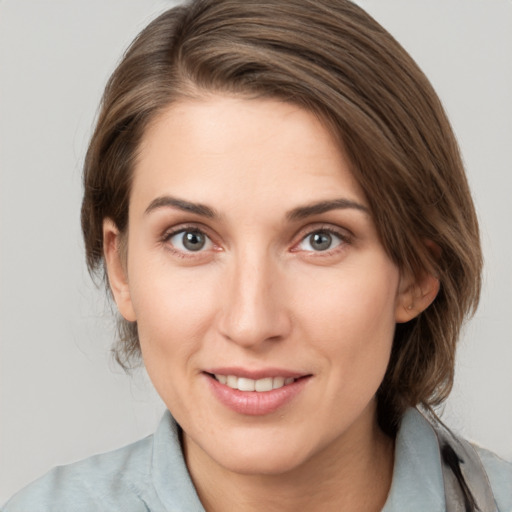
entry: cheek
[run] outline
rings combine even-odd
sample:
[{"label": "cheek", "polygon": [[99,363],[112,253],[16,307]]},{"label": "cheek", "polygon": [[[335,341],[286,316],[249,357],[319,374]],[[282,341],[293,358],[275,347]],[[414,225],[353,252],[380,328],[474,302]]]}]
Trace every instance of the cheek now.
[{"label": "cheek", "polygon": [[352,375],[357,372],[384,372],[389,358],[395,327],[395,307],[399,276],[398,270],[391,263],[378,261],[368,265],[347,266],[337,275],[327,275],[321,279],[316,278],[314,289],[318,291],[314,297],[297,294],[301,298],[297,307],[300,308],[302,321],[301,328],[307,332],[307,336],[324,355],[328,359],[331,366],[339,368],[344,375]]},{"label": "cheek", "polygon": [[215,313],[215,286],[212,276],[200,269],[180,269],[161,262],[153,264],[147,261],[145,265],[136,265],[131,270],[130,291],[137,320],[140,341],[146,366],[153,364],[169,366],[191,356],[199,348],[205,333],[211,324]]},{"label": "cheek", "polygon": [[168,408],[174,411],[180,411],[188,406],[187,398],[183,396],[184,384],[194,377],[195,359],[202,348],[215,314],[214,307],[215,303],[214,290],[217,289],[206,276],[198,275],[192,280],[188,274],[181,269],[171,268],[167,265],[145,265],[142,272],[133,272],[131,286],[138,328],[141,351],[146,370],[155,388]]}]

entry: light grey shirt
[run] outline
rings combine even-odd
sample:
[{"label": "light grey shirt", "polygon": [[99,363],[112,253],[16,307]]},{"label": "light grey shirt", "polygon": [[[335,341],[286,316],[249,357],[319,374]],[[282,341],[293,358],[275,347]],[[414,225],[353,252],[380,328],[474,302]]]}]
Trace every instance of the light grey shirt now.
[{"label": "light grey shirt", "polygon": [[[155,434],[118,450],[95,456],[73,464],[56,468],[18,493],[2,508],[2,512],[174,512],[204,512],[186,467],[179,441],[178,427],[169,412],[165,412]],[[415,409],[409,409],[404,416],[396,439],[395,462],[392,484],[383,512],[442,512],[446,510],[440,452],[437,438],[429,422]],[[499,512],[512,512],[512,464],[483,449],[476,449],[489,478]]]}]

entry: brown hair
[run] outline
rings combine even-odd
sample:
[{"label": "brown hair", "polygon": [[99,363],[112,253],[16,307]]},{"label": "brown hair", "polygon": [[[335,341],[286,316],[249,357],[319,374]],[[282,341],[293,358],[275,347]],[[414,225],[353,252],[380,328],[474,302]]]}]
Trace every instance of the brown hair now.
[{"label": "brown hair", "polygon": [[[406,406],[421,404],[429,408],[445,400],[453,381],[455,347],[464,318],[477,307],[480,289],[481,255],[477,220],[457,144],[440,102],[427,79],[406,51],[368,14],[348,0],[198,0],[165,12],[144,29],[132,44],[106,86],[98,121],[85,159],[82,222],[88,265],[92,273],[103,270],[102,221],[110,217],[121,232],[126,231],[131,180],[139,143],[148,123],[174,100],[211,91],[275,98],[299,105],[319,115],[339,140],[353,165],[353,173],[367,195],[375,223],[387,253],[403,272],[428,272],[438,277],[442,288],[432,305],[414,320],[397,326],[390,363],[378,394],[379,418],[388,431],[394,428]],[[125,368],[140,356],[136,325],[121,321],[116,356]],[[435,254],[428,248],[427,239],[441,249]]]}]

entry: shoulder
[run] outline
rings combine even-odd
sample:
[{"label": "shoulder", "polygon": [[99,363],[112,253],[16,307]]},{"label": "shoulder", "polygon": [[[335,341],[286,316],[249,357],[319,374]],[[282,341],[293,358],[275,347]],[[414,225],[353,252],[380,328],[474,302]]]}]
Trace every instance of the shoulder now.
[{"label": "shoulder", "polygon": [[161,420],[155,434],[118,450],[95,456],[73,464],[56,468],[15,495],[0,511],[4,512],[162,512],[170,510],[204,511],[189,475],[181,447],[179,427],[167,410]]},{"label": "shoulder", "polygon": [[506,512],[512,511],[512,462],[508,462],[492,452],[483,448],[473,445],[481,461],[486,473],[493,491],[494,497],[499,510]]},{"label": "shoulder", "polygon": [[434,511],[459,510],[461,504],[475,501],[480,510],[499,512],[512,512],[512,464],[489,451],[478,447],[455,434],[437,418],[415,408],[409,408],[404,415],[396,438],[395,463],[392,485],[384,511],[389,512],[397,510]]},{"label": "shoulder", "polygon": [[94,456],[69,465],[57,467],[19,492],[2,508],[2,512],[44,512],[71,511],[75,512],[90,511],[112,511],[117,510],[127,512],[147,511],[144,495],[151,491],[151,486],[146,481],[150,473],[153,435],[137,442],[114,451]]},{"label": "shoulder", "polygon": [[479,506],[478,510],[495,510],[499,512],[512,512],[512,463],[506,461],[490,451],[479,447],[463,438],[456,435],[443,424],[435,421],[433,427],[438,438],[441,457],[444,481],[447,499],[461,498],[465,495],[464,502],[469,498]]}]

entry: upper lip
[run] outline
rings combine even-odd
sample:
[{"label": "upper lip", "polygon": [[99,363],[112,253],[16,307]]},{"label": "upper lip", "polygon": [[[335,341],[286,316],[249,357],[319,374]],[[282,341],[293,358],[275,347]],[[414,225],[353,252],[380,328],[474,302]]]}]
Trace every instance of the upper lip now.
[{"label": "upper lip", "polygon": [[255,380],[266,378],[280,377],[289,378],[298,378],[303,377],[309,374],[286,369],[280,368],[272,368],[250,369],[239,367],[219,367],[203,370],[207,373],[226,376],[230,375]]}]

